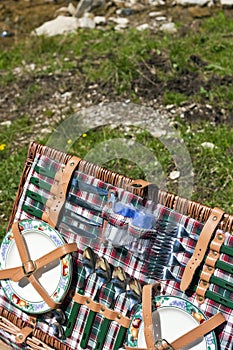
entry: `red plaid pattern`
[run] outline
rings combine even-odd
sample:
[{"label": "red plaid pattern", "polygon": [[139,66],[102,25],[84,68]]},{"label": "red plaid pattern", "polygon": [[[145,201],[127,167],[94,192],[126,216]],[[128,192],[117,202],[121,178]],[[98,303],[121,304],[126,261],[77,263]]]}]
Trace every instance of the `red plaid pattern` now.
[{"label": "red plaid pattern", "polygon": [[[67,242],[77,242],[79,249],[77,256],[77,261],[82,262],[82,254],[87,245],[91,246],[95,253],[106,258],[111,266],[121,266],[129,277],[137,278],[142,285],[152,283],[158,279],[163,280],[163,293],[182,297],[197,305],[194,291],[188,296],[180,291],[178,279],[182,277],[184,266],[169,267],[173,280],[165,279],[165,268],[161,271],[155,269],[151,274],[151,268],[154,260],[162,255],[165,248],[159,241],[163,238],[167,245],[175,242],[174,230],[178,227],[184,227],[189,236],[178,240],[186,251],[190,251],[194,249],[203,225],[191,218],[160,205],[153,208],[154,220],[156,224],[152,230],[143,230],[132,225],[129,219],[105,210],[107,203],[107,190],[112,189],[117,191],[118,198],[122,203],[129,204],[136,208],[140,208],[145,204],[141,198],[131,193],[113,186],[88,175],[75,171],[71,183],[70,189],[60,223],[57,228],[62,234]],[[15,219],[19,221],[33,216],[22,208],[25,204],[41,212],[45,211],[45,205],[28,196],[27,189],[47,199],[51,195],[49,190],[53,182],[53,178],[39,173],[37,166],[55,173],[60,167],[59,163],[39,154],[35,159],[27,178],[17,211]],[[207,298],[200,308],[208,318],[220,310],[227,319],[225,326],[219,329],[217,334],[220,350],[231,349],[233,341],[233,311]],[[115,248],[109,245],[99,243],[102,231],[103,219],[108,219],[109,225],[121,227],[123,222],[127,227],[127,233],[133,238],[127,246]],[[64,344],[68,345],[73,349],[80,349],[79,344],[88,314],[87,306],[82,306],[79,311],[74,329],[70,338],[63,340]],[[119,295],[111,303],[110,292],[105,296],[108,303],[114,305],[114,309],[126,315],[133,315],[130,311],[132,306],[126,292]],[[112,350],[119,330],[119,325],[115,322],[111,322],[103,349]],[[29,320],[29,316],[9,303],[0,288],[0,305],[25,321]],[[97,276],[93,272],[87,280],[85,290],[86,295],[94,298],[100,285]],[[93,350],[99,335],[101,317],[97,314],[88,345],[87,349]],[[232,300],[232,292],[224,290],[211,283],[210,290],[219,293]],[[6,340],[17,350],[21,347],[14,343],[13,337],[0,329],[0,337]],[[232,283],[232,275],[216,268],[214,275]],[[185,265],[190,257],[189,253],[184,251],[175,254],[179,261]],[[67,295],[64,306],[68,318],[74,303]],[[95,239],[79,235],[74,229],[69,229],[69,225],[94,235]],[[42,330],[52,335],[51,329],[42,321],[37,324]],[[233,236],[226,233],[225,245],[233,247]],[[232,258],[225,254],[221,254],[220,260],[232,264]],[[76,289],[74,277],[71,288]],[[37,182],[30,180],[38,178]],[[160,274],[160,278],[153,277]],[[27,349],[26,344],[23,348]]]}]

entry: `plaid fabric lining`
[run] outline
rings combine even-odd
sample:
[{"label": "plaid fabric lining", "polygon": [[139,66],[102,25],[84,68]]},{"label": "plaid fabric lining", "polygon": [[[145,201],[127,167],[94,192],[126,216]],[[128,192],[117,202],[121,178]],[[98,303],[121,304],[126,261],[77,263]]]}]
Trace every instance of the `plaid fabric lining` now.
[{"label": "plaid fabric lining", "polygon": [[[194,291],[188,296],[180,291],[178,279],[182,277],[184,269],[183,265],[153,270],[153,264],[164,254],[167,259],[169,258],[169,248],[174,249],[175,244],[179,244],[179,252],[175,254],[181,264],[186,264],[196,244],[196,240],[201,231],[203,225],[192,219],[158,204],[153,210],[156,226],[152,231],[134,227],[129,220],[111,212],[111,217],[106,215],[104,219],[109,219],[109,225],[121,226],[122,220],[127,224],[128,228],[125,232],[134,237],[127,246],[115,248],[108,244],[101,244],[95,239],[100,237],[103,220],[102,210],[107,203],[107,190],[112,189],[117,191],[118,199],[123,203],[132,205],[136,208],[140,208],[145,204],[141,198],[131,193],[115,187],[88,175],[75,171],[71,184],[70,190],[58,230],[62,233],[66,241],[70,242],[77,241],[79,249],[76,264],[82,262],[82,253],[89,244],[98,256],[104,256],[112,266],[121,266],[129,277],[137,278],[142,285],[152,283],[159,279],[163,281],[163,293],[184,297],[197,306]],[[25,184],[16,215],[15,219],[20,220],[35,217],[23,210],[23,205],[27,205],[42,212],[45,210],[45,205],[27,196],[27,189],[47,199],[50,195],[49,189],[53,182],[52,178],[39,173],[36,166],[55,172],[59,170],[60,164],[44,156],[38,155],[35,159]],[[200,308],[208,318],[219,310],[223,313],[228,321],[224,327],[218,331],[219,349],[223,350],[231,348],[233,337],[233,311],[207,298]],[[87,307],[82,306],[79,311],[75,327],[70,338],[62,341],[73,349],[79,349],[79,343],[88,313]],[[114,309],[129,315],[130,303],[126,292],[119,295],[112,302]],[[112,350],[120,327],[116,322],[111,322],[103,349]],[[98,339],[102,318],[96,314],[96,321],[92,330],[88,344],[87,349],[93,350]],[[87,280],[85,294],[94,298],[98,289],[101,285],[93,273]],[[20,318],[27,320],[28,316],[9,303],[1,291],[0,298],[0,305],[12,312]],[[232,275],[219,269],[215,269],[214,275],[232,282]],[[215,285],[211,284],[210,289],[232,299],[232,294]],[[65,225],[75,227],[94,235],[96,238],[81,236]],[[73,302],[68,295],[64,302],[67,317],[69,317],[73,304]],[[176,238],[178,227],[184,228],[190,237]],[[232,247],[233,236],[226,233],[225,244]],[[219,259],[232,264],[232,258],[222,253]],[[37,325],[47,333],[51,332],[49,326],[42,322]],[[38,186],[31,182],[31,178],[39,179]],[[72,290],[76,288],[75,282],[78,278],[74,278],[71,286]],[[80,203],[87,203],[84,208]]]}]

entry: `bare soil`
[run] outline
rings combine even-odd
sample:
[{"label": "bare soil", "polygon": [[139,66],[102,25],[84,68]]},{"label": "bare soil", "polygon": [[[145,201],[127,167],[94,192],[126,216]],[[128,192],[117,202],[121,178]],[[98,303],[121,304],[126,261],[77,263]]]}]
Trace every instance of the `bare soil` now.
[{"label": "bare soil", "polygon": [[[33,99],[24,103],[24,94],[35,80],[35,76],[23,76],[15,82],[0,88],[1,103],[0,108],[0,121],[16,119],[19,115],[29,115],[30,119],[46,126],[51,120],[51,115],[48,123],[48,117],[44,111],[51,110],[55,123],[63,116],[77,106],[87,106],[104,102],[111,102],[123,100],[130,98],[129,92],[119,97],[111,83],[106,84],[101,81],[93,87],[91,83],[71,72],[55,75],[40,75],[36,83],[43,87],[38,94],[34,94]],[[217,86],[227,82],[232,85],[232,77],[217,78],[213,75],[208,81],[203,81],[201,76],[188,71],[184,71],[166,85],[157,79],[153,73],[153,69],[162,67],[167,73],[171,69],[168,57],[152,52],[147,62],[139,64],[140,77],[132,81],[132,88],[142,103],[162,109],[161,98],[165,88],[172,92],[184,92],[191,97],[201,86],[207,89],[211,86]],[[67,6],[69,1],[31,0],[5,0],[0,2],[0,34],[6,31],[7,37],[0,37],[0,50],[7,50],[22,37],[29,35],[32,30],[54,17],[57,10],[63,6]],[[197,30],[200,23],[203,18],[211,15],[218,8],[186,8],[167,6],[163,11],[174,20],[182,21],[182,26],[180,30],[180,35],[184,35],[188,27]],[[230,116],[221,108],[209,106],[208,101],[203,100],[199,105],[184,104],[183,109],[184,116],[188,121],[207,120],[217,123],[230,122]],[[130,17],[132,26],[142,22],[143,16],[148,18],[148,11],[153,11],[145,7]],[[190,56],[194,64],[199,65],[204,64],[198,56]],[[105,10],[111,15],[115,5],[110,2]],[[233,11],[226,10],[227,15],[233,18]],[[79,2],[73,1],[74,6]],[[164,111],[169,114],[167,107]]]}]

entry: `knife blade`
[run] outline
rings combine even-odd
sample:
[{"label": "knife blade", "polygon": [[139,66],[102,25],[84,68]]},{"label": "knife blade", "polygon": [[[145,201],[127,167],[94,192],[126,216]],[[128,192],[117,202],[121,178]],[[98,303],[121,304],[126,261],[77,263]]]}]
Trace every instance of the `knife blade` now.
[{"label": "knife blade", "polygon": [[162,339],[162,336],[161,323],[159,311],[156,309],[152,312],[152,316],[153,332],[154,339],[155,343],[158,339]]}]

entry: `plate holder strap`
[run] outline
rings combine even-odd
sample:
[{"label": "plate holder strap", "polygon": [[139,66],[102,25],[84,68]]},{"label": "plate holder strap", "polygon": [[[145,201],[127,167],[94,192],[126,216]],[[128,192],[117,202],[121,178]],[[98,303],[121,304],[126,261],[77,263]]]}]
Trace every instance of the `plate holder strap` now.
[{"label": "plate holder strap", "polygon": [[60,212],[64,204],[66,199],[67,191],[71,178],[79,163],[81,159],[73,155],[69,160],[66,165],[62,165],[59,170],[55,175],[54,182],[50,190],[51,194],[51,197],[49,197],[45,205],[46,209],[42,216],[42,220],[48,223],[53,227],[56,227],[58,220]]},{"label": "plate holder strap", "polygon": [[126,350],[172,350],[178,350],[191,343],[208,333],[226,321],[224,317],[220,312],[216,314],[207,320],[188,332],[181,336],[170,344],[164,339],[160,339],[155,342],[153,336],[153,327],[152,323],[152,315],[147,315],[147,312],[151,314],[152,313],[151,300],[151,292],[154,285],[147,285],[143,287],[143,301],[142,308],[144,324],[144,332],[147,348],[134,348],[126,346]]},{"label": "plate holder strap", "polygon": [[214,270],[216,263],[220,256],[220,251],[222,244],[223,246],[225,236],[224,232],[220,230],[217,230],[216,234],[213,240],[211,241],[209,254],[208,254],[200,276],[200,279],[198,285],[196,289],[196,299],[200,305],[204,302],[206,292],[209,287],[210,283],[210,279],[213,274],[214,274]]},{"label": "plate holder strap", "polygon": [[200,324],[196,327],[180,337],[171,343],[171,345],[174,350],[178,350],[195,341],[195,340],[200,338],[214,329],[226,321],[223,315],[219,312],[207,320]]},{"label": "plate holder strap", "polygon": [[23,268],[18,266],[18,278],[14,280],[19,280],[24,276],[28,278],[28,279],[35,289],[47,304],[47,305],[53,309],[58,307],[61,303],[56,303],[50,296],[34,275],[34,273],[38,268],[40,268],[66,254],[77,250],[77,244],[75,243],[67,244],[60,247],[38,259],[34,263],[30,258],[26,243],[24,238],[21,234],[18,222],[14,222],[12,226],[12,231],[16,244],[22,263]]},{"label": "plate holder strap", "polygon": [[182,280],[181,279],[180,289],[185,292],[189,286],[198,267],[199,267],[203,260],[211,238],[223,217],[224,213],[221,209],[217,208],[213,208],[210,215],[201,232],[192,256],[188,262],[183,273]]}]

